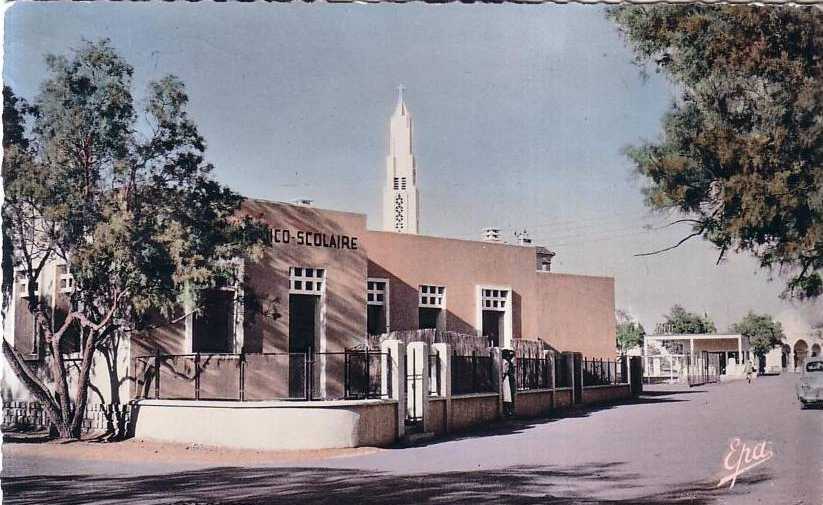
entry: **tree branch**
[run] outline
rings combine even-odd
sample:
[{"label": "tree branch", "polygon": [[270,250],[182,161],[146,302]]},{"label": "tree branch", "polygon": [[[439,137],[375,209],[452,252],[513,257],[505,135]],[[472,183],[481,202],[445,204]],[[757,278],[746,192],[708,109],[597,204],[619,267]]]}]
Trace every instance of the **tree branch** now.
[{"label": "tree branch", "polygon": [[643,253],[634,254],[635,257],[638,257],[654,255],[673,250],[692,238],[702,235],[703,229],[688,235],[673,245],[665,248],[654,251]]}]

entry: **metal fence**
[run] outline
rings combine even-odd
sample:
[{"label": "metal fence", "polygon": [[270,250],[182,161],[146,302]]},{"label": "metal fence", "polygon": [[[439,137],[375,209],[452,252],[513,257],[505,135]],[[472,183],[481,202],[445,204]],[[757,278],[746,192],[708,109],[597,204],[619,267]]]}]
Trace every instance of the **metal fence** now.
[{"label": "metal fence", "polygon": [[549,354],[544,357],[519,357],[515,359],[515,373],[518,390],[551,389],[554,384],[554,378],[552,372],[552,359]]},{"label": "metal fence", "polygon": [[626,373],[626,359],[620,359],[616,360],[590,359],[583,358],[582,364],[583,386],[589,386],[602,385],[621,384],[625,383]]},{"label": "metal fence", "polygon": [[343,352],[310,353],[192,354],[158,354],[135,357],[136,398],[155,399],[211,400],[297,400],[378,398],[391,395],[390,390],[384,396],[381,390],[382,358],[384,353],[368,350],[347,350]]},{"label": "metal fence", "polygon": [[470,355],[462,355],[453,354],[451,358],[452,386],[452,394],[456,395],[461,394],[492,392],[496,392],[496,381],[494,377],[494,365],[491,352],[487,355],[474,352]]}]

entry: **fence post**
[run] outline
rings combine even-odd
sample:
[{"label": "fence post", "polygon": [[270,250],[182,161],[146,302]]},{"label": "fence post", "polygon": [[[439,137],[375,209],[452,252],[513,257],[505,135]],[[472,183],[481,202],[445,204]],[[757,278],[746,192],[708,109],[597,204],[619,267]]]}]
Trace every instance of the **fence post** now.
[{"label": "fence post", "polygon": [[370,374],[369,351],[368,344],[365,349],[365,378],[364,391],[366,399],[370,398],[370,393],[369,389],[370,381]]},{"label": "fence post", "polygon": [[402,438],[405,434],[406,400],[404,384],[406,372],[405,360],[406,354],[406,347],[403,341],[392,339],[381,341],[381,393],[388,398],[397,401],[397,439]]},{"label": "fence post", "polygon": [[160,354],[159,347],[155,346],[154,372],[155,374],[155,399],[160,399]]},{"label": "fence post", "polygon": [[199,400],[200,394],[200,368],[199,370],[200,353],[195,353],[195,365],[194,369],[195,373],[195,400]]},{"label": "fence post", "polygon": [[542,351],[544,358],[548,363],[548,372],[550,381],[551,395],[551,409],[555,411],[556,405],[556,378],[555,363],[556,359],[554,354],[549,350],[544,350]]},{"label": "fence post", "polygon": [[245,400],[244,388],[245,380],[244,373],[245,375],[245,353],[241,350],[239,357],[239,378],[240,382],[239,387],[239,398],[241,402]]},{"label": "fence post", "polygon": [[444,411],[443,428],[446,433],[451,432],[452,418],[451,362],[451,356],[449,344],[445,343],[433,343],[432,348],[436,353],[438,362],[437,371],[438,376],[437,378],[440,396],[444,398]]}]

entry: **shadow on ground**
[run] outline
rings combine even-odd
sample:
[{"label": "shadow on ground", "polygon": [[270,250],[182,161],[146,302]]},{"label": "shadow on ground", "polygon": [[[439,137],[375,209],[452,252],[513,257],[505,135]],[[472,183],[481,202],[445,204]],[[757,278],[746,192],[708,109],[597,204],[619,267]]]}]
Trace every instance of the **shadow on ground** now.
[{"label": "shadow on ground", "polygon": [[[422,442],[416,443],[415,447],[429,446],[447,442],[490,436],[497,436],[520,433],[538,426],[572,418],[586,418],[598,412],[633,405],[657,404],[689,401],[688,399],[666,398],[657,398],[658,395],[648,395],[644,392],[640,397],[609,403],[593,405],[582,405],[556,410],[554,416],[541,418],[523,418],[515,417],[468,429],[457,434],[444,435]],[[678,394],[682,392],[663,392],[667,396]],[[401,444],[397,444],[393,449],[400,449],[407,448]],[[692,391],[682,391],[687,394]]]},{"label": "shadow on ground", "polygon": [[[288,468],[246,468],[226,467],[157,475],[104,478],[82,475],[16,477],[3,479],[4,504],[42,504],[61,505],[99,503],[168,504],[187,505],[307,503],[355,503],[360,504],[411,503],[618,504],[654,505],[673,504],[701,505],[714,503],[729,493],[728,489],[715,489],[711,483],[695,483],[669,488],[663,493],[627,498],[598,499],[589,496],[633,490],[639,476],[621,470],[622,462],[566,467],[511,467],[507,469],[415,475],[399,475],[358,470],[296,467]],[[765,474],[739,478],[735,494],[745,485],[770,480]]]}]

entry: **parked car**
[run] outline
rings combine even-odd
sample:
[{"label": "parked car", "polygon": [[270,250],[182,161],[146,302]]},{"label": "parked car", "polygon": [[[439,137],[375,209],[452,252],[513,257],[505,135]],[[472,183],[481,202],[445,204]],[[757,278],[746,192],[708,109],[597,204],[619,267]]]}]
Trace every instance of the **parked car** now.
[{"label": "parked car", "polygon": [[814,357],[808,359],[804,365],[802,375],[797,386],[797,396],[801,403],[802,408],[815,404],[823,404],[823,358],[819,357]]}]

